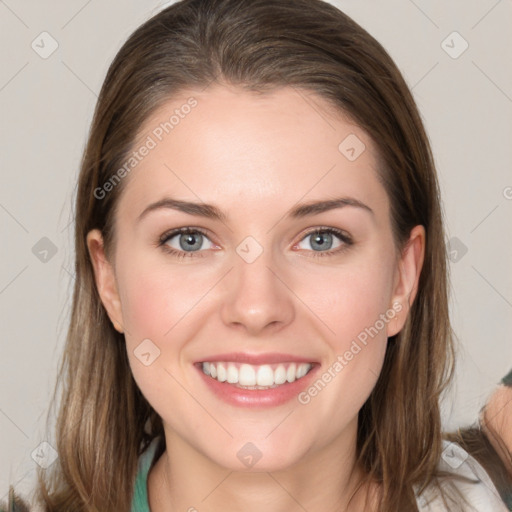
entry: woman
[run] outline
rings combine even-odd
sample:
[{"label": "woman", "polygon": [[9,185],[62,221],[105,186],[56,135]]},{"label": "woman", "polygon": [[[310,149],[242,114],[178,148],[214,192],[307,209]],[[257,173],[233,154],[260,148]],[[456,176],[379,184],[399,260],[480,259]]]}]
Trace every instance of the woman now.
[{"label": "woman", "polygon": [[480,464],[468,474],[443,465],[439,398],[453,372],[453,339],[448,316],[446,255],[437,179],[428,140],[414,101],[398,69],[379,43],[337,8],[317,0],[184,0],[165,9],[139,28],[122,47],[109,70],[99,98],[79,177],[75,221],[76,277],[71,320],[61,374],[63,394],[58,419],[56,446],[60,457],[47,474],[40,470],[39,498],[46,510],[122,511],[137,510],[329,510],[359,511],[460,510],[498,511],[503,504]]}]

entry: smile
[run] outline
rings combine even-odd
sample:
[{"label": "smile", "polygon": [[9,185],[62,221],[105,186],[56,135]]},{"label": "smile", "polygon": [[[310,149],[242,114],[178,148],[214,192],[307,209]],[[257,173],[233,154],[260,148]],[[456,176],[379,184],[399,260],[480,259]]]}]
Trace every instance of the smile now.
[{"label": "smile", "polygon": [[203,362],[201,367],[204,374],[220,382],[226,382],[242,389],[269,389],[278,387],[286,383],[292,383],[308,374],[313,366],[313,363],[302,363],[286,362],[275,364],[251,365],[251,364],[232,362]]}]

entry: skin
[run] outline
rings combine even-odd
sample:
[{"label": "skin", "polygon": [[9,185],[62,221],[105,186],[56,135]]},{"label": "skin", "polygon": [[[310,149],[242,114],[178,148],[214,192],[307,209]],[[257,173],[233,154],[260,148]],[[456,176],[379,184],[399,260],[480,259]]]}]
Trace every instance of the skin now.
[{"label": "skin", "polygon": [[[173,98],[157,111],[139,131],[141,141],[192,94],[199,103],[127,176],[116,217],[116,247],[111,261],[106,260],[100,231],[90,231],[87,240],[101,299],[114,325],[125,333],[126,346],[133,375],[143,394],[163,419],[167,449],[148,476],[149,503],[153,512],[235,510],[276,512],[280,511],[361,510],[364,491],[358,492],[347,509],[347,502],[362,471],[355,466],[357,413],[372,391],[384,361],[387,338],[402,329],[416,290],[424,255],[425,233],[422,226],[416,226],[403,253],[398,252],[392,240],[388,197],[377,177],[377,152],[368,135],[316,95],[287,87],[262,96],[224,85],[214,85],[203,91],[189,91]],[[216,354],[235,351],[251,353],[282,352],[310,358],[328,369],[360,333],[396,303],[402,308],[314,399],[304,406],[295,399],[272,408],[241,408],[226,404],[210,392],[192,363]],[[190,226],[208,231],[200,250],[190,257],[176,258],[157,246],[157,239],[170,229]],[[165,197],[214,204],[228,216],[225,222],[164,208],[148,213],[140,222],[136,219],[148,205]],[[348,206],[299,219],[286,218],[287,211],[298,204],[344,196],[356,197],[374,211]],[[335,253],[344,243],[333,235],[332,246],[318,250],[311,232],[320,227],[335,227],[351,235],[354,243]],[[350,134],[355,134],[367,147],[355,161],[349,161],[337,147]],[[147,337],[159,348],[160,356],[149,366],[142,365],[133,351]],[[263,253],[251,264],[240,257],[235,248],[249,235],[261,245]],[[244,466],[236,454],[247,442],[253,443],[263,456],[251,469]],[[179,235],[166,242],[179,251]],[[377,510],[375,494],[366,510]]]},{"label": "skin", "polygon": [[512,479],[512,389],[510,386],[500,385],[493,393],[484,408],[481,414],[481,422],[482,428],[487,437],[502,460],[509,474]]}]

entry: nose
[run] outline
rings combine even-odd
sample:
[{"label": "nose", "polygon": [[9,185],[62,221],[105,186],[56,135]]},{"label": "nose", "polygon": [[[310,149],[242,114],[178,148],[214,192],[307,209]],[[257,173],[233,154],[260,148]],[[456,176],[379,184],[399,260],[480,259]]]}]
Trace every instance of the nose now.
[{"label": "nose", "polygon": [[255,336],[261,333],[273,332],[281,329],[293,321],[295,314],[292,287],[286,281],[284,274],[273,264],[270,251],[265,251],[254,261],[249,263],[237,254],[234,255],[234,269],[229,274],[226,284],[227,289],[221,309],[221,318],[228,327],[245,330],[247,334]]}]

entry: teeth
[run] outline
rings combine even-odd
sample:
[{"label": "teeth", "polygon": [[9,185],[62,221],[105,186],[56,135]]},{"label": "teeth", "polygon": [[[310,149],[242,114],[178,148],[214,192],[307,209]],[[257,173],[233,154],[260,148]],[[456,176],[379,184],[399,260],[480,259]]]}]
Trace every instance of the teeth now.
[{"label": "teeth", "polygon": [[285,367],[283,365],[279,365],[275,371],[274,374],[274,380],[275,384],[279,384],[277,385],[284,384],[286,381],[286,375],[287,375]]},{"label": "teeth", "polygon": [[229,364],[227,370],[227,382],[230,383],[235,384],[239,382],[239,373],[237,369],[233,364]]},{"label": "teeth", "polygon": [[[270,386],[275,384],[274,379],[274,373],[271,367],[267,365],[263,365],[258,368],[256,382],[257,386]],[[244,384],[242,380],[240,376],[240,384]]]},{"label": "teeth", "polygon": [[[217,373],[217,380],[221,382],[225,382],[227,380],[227,376],[226,367],[222,365],[217,365],[212,364],[211,366],[210,364],[210,374],[213,378],[213,368],[215,368]],[[205,369],[203,364],[203,372],[205,372],[206,374]]]},{"label": "teeth", "polygon": [[297,375],[296,369],[296,365],[292,363],[288,368],[287,370],[286,377],[287,381],[291,383],[292,382],[296,379]]},{"label": "teeth", "polygon": [[243,364],[240,368],[238,372],[238,377],[235,382],[243,386],[252,386],[256,385],[256,374],[255,369],[251,366],[247,364]]},{"label": "teeth", "polygon": [[297,367],[296,378],[298,379],[304,376],[307,372],[307,368],[304,367],[304,365],[300,365]]},{"label": "teeth", "polygon": [[283,384],[287,382],[291,383],[305,376],[312,369],[312,364],[308,363],[285,363],[274,365],[263,365],[257,366],[246,364],[239,364],[228,362],[202,362],[202,372],[219,381],[237,385],[240,387],[246,387],[256,389],[272,387]]}]

